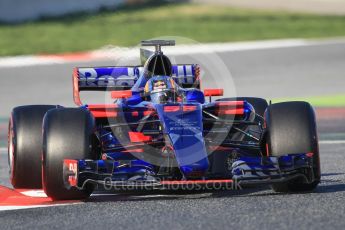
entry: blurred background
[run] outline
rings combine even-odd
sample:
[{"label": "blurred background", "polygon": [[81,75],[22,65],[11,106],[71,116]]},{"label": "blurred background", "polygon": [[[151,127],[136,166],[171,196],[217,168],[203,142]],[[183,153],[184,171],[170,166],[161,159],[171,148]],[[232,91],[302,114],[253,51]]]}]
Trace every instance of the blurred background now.
[{"label": "blurred background", "polygon": [[307,100],[317,108],[318,118],[328,120],[319,124],[322,129],[331,129],[332,133],[342,137],[345,132],[345,122],[336,123],[325,118],[332,117],[339,120],[345,119],[345,0],[197,0],[29,0],[0,0],[0,106],[1,136],[4,143],[6,139],[6,123],[12,108],[19,105],[44,103],[73,106],[72,95],[71,74],[74,66],[94,66],[139,64],[137,44],[142,40],[160,37],[177,39],[178,49],[167,49],[175,62],[189,62],[201,64],[204,70],[203,79],[203,87],[224,87],[226,95],[250,96],[263,97],[274,102],[289,100]]},{"label": "blurred background", "polygon": [[[262,97],[274,103],[289,100],[306,100],[315,107],[321,144],[322,182],[316,193],[282,196],[268,192],[252,191],[255,197],[242,193],[235,199],[220,197],[212,199],[191,199],[181,205],[175,205],[171,198],[154,203],[146,214],[132,217],[126,213],[143,212],[142,200],[132,202],[129,211],[126,202],[121,210],[126,216],[117,220],[126,226],[136,224],[139,217],[151,220],[152,229],[171,224],[194,224],[190,219],[191,210],[200,227],[214,229],[237,225],[248,230],[256,226],[263,228],[302,229],[344,229],[343,207],[345,186],[344,159],[345,121],[345,0],[155,0],[0,0],[0,184],[9,186],[7,160],[7,123],[13,106],[32,104],[58,104],[66,106],[73,106],[71,78],[73,67],[127,65],[139,64],[139,44],[141,40],[160,37],[177,39],[177,48],[165,49],[175,62],[198,63],[203,70],[202,86],[211,88],[222,87],[227,95]],[[119,206],[111,204],[106,208],[93,206],[102,221]],[[47,220],[54,216],[60,221],[69,212],[61,210],[60,215],[51,215]],[[35,225],[31,216],[23,219]],[[23,218],[16,218],[13,223],[17,223]],[[232,204],[233,213],[228,214]],[[92,216],[88,212],[84,218]],[[159,220],[156,216],[159,209]],[[248,213],[253,213],[253,219]],[[185,220],[179,222],[174,219]]]},{"label": "blurred background", "polygon": [[[127,64],[117,58],[123,54],[124,47],[134,47],[142,40],[151,38],[173,36],[179,38],[177,43],[195,43],[189,47],[183,48],[184,52],[177,52],[179,57],[176,61],[208,61],[210,49],[225,65],[229,71],[215,75],[214,67],[202,66],[206,71],[203,81],[205,87],[215,87],[214,83],[220,83],[224,79],[231,78],[233,87],[225,85],[227,95],[252,96],[264,97],[275,102],[293,99],[310,101],[315,107],[345,107],[345,0],[192,0],[29,0],[0,0],[0,103],[1,107],[0,116],[6,121],[12,108],[16,105],[42,103],[72,105],[70,75],[74,66],[86,66]],[[208,48],[207,52],[197,50],[205,50],[195,45],[201,43]],[[237,92],[228,92],[234,87]],[[130,64],[139,64],[132,60]]]}]

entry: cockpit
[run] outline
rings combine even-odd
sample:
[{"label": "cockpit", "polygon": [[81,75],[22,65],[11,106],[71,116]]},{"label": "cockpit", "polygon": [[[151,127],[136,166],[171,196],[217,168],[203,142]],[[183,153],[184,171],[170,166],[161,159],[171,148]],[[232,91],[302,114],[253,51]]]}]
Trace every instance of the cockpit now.
[{"label": "cockpit", "polygon": [[154,76],[149,79],[146,84],[144,90],[145,94],[150,96],[150,100],[154,103],[174,103],[179,101],[182,99],[183,95],[182,91],[172,78],[168,76],[161,76],[157,75],[159,76]]},{"label": "cockpit", "polygon": [[[161,50],[161,46],[170,46],[175,45],[175,41],[166,41],[155,40],[151,41],[143,41],[142,44],[144,46],[155,46],[155,50],[154,52],[142,49],[141,52],[141,59],[143,66],[143,71],[141,75],[138,80],[132,88],[132,91],[138,93],[138,98],[140,94],[142,99],[153,102],[158,104],[165,103],[171,103],[182,102],[188,99],[188,95],[191,101],[197,93],[190,92],[187,94],[185,90],[173,79],[173,67],[169,58],[163,54]],[[203,94],[199,97],[202,98],[200,101],[204,101],[203,100]],[[178,73],[178,68],[174,71]],[[136,98],[135,101],[139,101]]]}]

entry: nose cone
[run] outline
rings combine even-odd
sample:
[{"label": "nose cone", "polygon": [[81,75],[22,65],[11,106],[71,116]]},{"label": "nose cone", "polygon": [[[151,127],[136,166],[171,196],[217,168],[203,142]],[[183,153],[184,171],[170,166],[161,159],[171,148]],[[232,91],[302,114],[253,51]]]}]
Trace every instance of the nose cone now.
[{"label": "nose cone", "polygon": [[[163,105],[156,105],[157,112],[164,128],[164,133],[170,141],[173,148],[178,166],[185,177],[189,178],[194,177],[202,177],[207,172],[209,165],[203,134],[202,109],[200,104],[185,104]],[[173,107],[175,109],[169,109]]]}]

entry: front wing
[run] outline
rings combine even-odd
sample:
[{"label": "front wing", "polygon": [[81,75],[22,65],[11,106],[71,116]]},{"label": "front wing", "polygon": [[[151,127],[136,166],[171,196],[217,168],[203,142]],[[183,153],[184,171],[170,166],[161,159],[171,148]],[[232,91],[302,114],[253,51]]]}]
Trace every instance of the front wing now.
[{"label": "front wing", "polygon": [[161,189],[168,189],[173,187],[191,187],[195,186],[199,187],[222,186],[233,189],[239,188],[243,185],[271,184],[283,182],[299,178],[308,183],[312,183],[315,179],[312,168],[313,166],[313,159],[310,154],[303,153],[299,154],[292,154],[279,157],[240,157],[234,161],[229,169],[229,178],[217,178],[213,175],[209,174],[204,178],[196,180],[182,180],[164,179],[154,172],[153,166],[140,160],[135,160],[126,165],[122,162],[111,160],[89,160],[65,159],[63,163],[64,177],[65,186],[68,188],[75,187],[82,189],[89,183],[103,186],[105,188],[123,188],[130,187],[136,189],[144,188]]}]

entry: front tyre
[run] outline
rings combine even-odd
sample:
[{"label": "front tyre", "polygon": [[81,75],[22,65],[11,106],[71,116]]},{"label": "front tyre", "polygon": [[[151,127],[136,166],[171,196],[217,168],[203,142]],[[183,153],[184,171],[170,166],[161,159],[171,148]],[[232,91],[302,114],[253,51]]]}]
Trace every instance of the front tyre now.
[{"label": "front tyre", "polygon": [[92,152],[92,139],[94,135],[95,127],[95,122],[93,117],[89,111],[78,108],[60,108],[49,111],[44,118],[43,127],[43,163],[42,167],[43,171],[43,187],[46,194],[54,200],[81,199],[89,197],[93,190],[93,187],[88,186],[84,189],[80,190],[74,187],[66,188],[64,183],[63,166],[63,159],[94,159],[95,157]]},{"label": "front tyre", "polygon": [[280,157],[281,156],[289,154],[304,153],[312,153],[313,163],[312,173],[314,177],[310,177],[308,182],[304,180],[298,179],[282,183],[272,185],[273,190],[277,192],[294,192],[298,191],[302,192],[314,190],[319,183],[321,178],[319,150],[316,125],[314,110],[308,102],[284,102],[270,105],[265,112],[266,130],[266,139],[268,155]]}]

